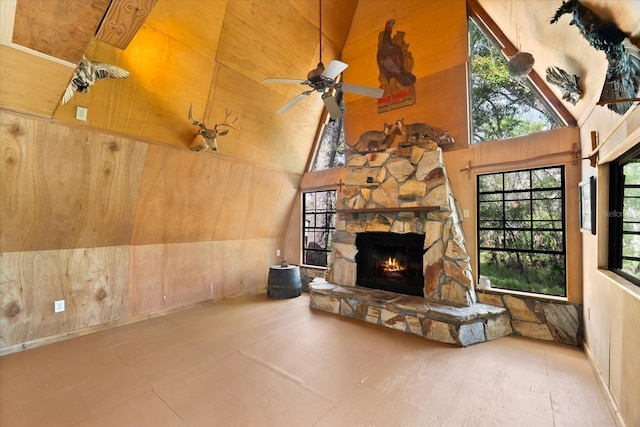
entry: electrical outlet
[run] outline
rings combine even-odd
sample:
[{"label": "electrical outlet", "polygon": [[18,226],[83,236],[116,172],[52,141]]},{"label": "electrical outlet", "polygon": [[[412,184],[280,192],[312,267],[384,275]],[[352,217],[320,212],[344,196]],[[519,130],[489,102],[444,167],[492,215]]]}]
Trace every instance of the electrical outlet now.
[{"label": "electrical outlet", "polygon": [[63,312],[65,311],[65,300],[58,300],[54,301],[54,313]]},{"label": "electrical outlet", "polygon": [[87,121],[88,110],[86,107],[78,106],[77,105],[76,112],[76,119],[82,121]]},{"label": "electrical outlet", "polygon": [[281,253],[279,249],[277,249],[276,252],[276,256],[280,256]]},{"label": "electrical outlet", "polygon": [[167,301],[165,300],[167,300],[167,296],[165,295],[163,296],[163,300]]},{"label": "electrical outlet", "polygon": [[469,209],[464,209],[463,212],[463,216],[466,218],[470,217],[469,216]]}]

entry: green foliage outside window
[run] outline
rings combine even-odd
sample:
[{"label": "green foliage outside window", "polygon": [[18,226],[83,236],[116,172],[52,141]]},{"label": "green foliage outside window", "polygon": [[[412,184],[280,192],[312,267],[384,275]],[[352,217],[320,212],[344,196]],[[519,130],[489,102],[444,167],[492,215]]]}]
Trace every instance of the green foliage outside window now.
[{"label": "green foliage outside window", "polygon": [[562,167],[547,168],[478,175],[478,232],[479,274],[489,278],[493,287],[559,296],[566,296],[566,282],[564,220],[564,171]]},{"label": "green foliage outside window", "polygon": [[606,212],[609,216],[609,266],[612,270],[640,286],[640,145],[638,145],[621,161],[614,162],[611,167],[611,180],[610,209]]},{"label": "green foliage outside window", "polygon": [[501,53],[485,35],[473,20],[469,19],[470,46],[471,60],[471,93],[473,136],[473,143],[494,140],[501,140],[525,135],[562,126],[560,120],[552,113],[531,88],[527,79],[510,77],[507,68],[507,61]]}]

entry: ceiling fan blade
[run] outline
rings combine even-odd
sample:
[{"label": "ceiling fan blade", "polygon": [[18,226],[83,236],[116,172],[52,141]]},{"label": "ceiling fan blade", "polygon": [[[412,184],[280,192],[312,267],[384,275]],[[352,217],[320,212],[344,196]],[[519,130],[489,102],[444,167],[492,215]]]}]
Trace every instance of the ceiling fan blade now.
[{"label": "ceiling fan blade", "polygon": [[343,83],[340,86],[341,90],[345,92],[363,95],[368,97],[377,98],[381,98],[384,92],[383,89],[351,84]]},{"label": "ceiling fan blade", "polygon": [[342,111],[335,98],[328,93],[322,94],[322,99],[324,103],[326,108],[330,115],[332,119],[339,119],[342,115]]},{"label": "ceiling fan blade", "polygon": [[332,60],[325,69],[321,75],[330,79],[334,79],[348,67],[347,64],[337,60]]},{"label": "ceiling fan blade", "polygon": [[262,83],[271,83],[290,84],[302,84],[306,81],[301,79],[283,78],[267,78],[262,81]]},{"label": "ceiling fan blade", "polygon": [[304,99],[314,91],[305,91],[292,99],[287,103],[281,107],[276,111],[276,114],[281,114],[285,112],[296,104]]}]

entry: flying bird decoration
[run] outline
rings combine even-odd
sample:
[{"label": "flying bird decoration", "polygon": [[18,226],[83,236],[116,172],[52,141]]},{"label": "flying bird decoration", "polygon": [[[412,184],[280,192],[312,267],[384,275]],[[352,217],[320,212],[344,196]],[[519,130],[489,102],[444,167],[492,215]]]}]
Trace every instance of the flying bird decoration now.
[{"label": "flying bird decoration", "polygon": [[590,45],[596,49],[604,52],[608,61],[608,67],[604,85],[602,89],[599,104],[607,104],[608,108],[622,115],[632,106],[632,102],[614,102],[618,100],[623,100],[636,98],[640,85],[640,49],[632,43],[627,35],[612,22],[605,22],[592,11],[583,5],[577,0],[568,0],[563,2],[549,23],[554,24],[565,14],[572,14],[570,25],[575,25]]},{"label": "flying bird decoration", "polygon": [[71,80],[64,93],[61,102],[64,105],[73,97],[76,92],[84,93],[88,92],[90,86],[94,85],[97,80],[104,78],[127,78],[131,73],[121,68],[111,64],[89,61],[84,55],[81,61],[73,73]]},{"label": "flying bird decoration", "polygon": [[392,32],[395,20],[390,18],[386,23],[383,31],[379,33],[378,42],[377,61],[380,72],[380,80],[381,86],[385,91],[390,93],[395,91],[398,84],[405,87],[411,86],[415,84],[416,78],[411,72],[413,65],[413,59],[411,55],[408,51],[408,45],[404,40],[405,32],[397,31],[393,37]]}]

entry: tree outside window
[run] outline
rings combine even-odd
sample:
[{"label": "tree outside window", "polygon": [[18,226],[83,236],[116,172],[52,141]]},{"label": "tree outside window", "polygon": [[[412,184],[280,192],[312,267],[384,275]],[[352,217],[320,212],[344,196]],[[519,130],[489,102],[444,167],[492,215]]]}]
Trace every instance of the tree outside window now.
[{"label": "tree outside window", "polygon": [[554,167],[478,175],[477,180],[478,196],[478,240],[479,274],[489,278],[493,287],[505,289],[560,296],[566,296],[565,226],[564,193],[564,167]]},{"label": "tree outside window", "polygon": [[320,191],[303,193],[303,216],[304,220],[303,229],[303,264],[326,267],[328,264],[328,256],[331,250],[331,241],[332,235],[335,230],[336,217],[337,194],[336,190],[328,190],[326,191]]},{"label": "tree outside window", "polygon": [[510,77],[507,67],[507,61],[501,53],[487,37],[473,19],[469,19],[470,46],[471,108],[473,135],[472,143],[507,139],[563,126],[560,120],[547,108],[546,104],[532,88],[528,79]]}]

